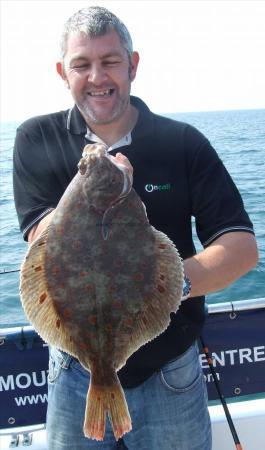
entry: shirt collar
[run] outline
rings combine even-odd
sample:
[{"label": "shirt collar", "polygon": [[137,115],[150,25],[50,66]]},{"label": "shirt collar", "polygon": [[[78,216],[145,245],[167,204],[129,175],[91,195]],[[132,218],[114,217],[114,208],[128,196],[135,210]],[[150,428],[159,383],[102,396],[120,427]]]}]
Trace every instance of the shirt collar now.
[{"label": "shirt collar", "polygon": [[67,130],[72,134],[85,134],[87,130],[87,128],[86,123],[77,106],[76,105],[68,111],[66,125]]},{"label": "shirt collar", "polygon": [[[132,141],[131,132],[130,132],[124,136],[115,143],[109,147],[107,149],[108,152],[123,146],[130,145]],[[101,143],[105,145],[106,145],[104,141],[95,134],[87,127],[87,132],[85,136],[85,138],[92,142]]]}]

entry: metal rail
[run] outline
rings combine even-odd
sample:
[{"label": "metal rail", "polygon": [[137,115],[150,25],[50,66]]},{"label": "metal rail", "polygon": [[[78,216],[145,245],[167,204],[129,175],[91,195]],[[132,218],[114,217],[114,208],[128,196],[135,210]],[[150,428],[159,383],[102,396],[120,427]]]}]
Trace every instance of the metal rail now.
[{"label": "metal rail", "polygon": [[207,308],[208,314],[228,313],[232,313],[234,312],[260,309],[264,309],[265,307],[265,297],[263,298],[254,299],[246,300],[241,300],[232,302],[228,301],[229,302],[215,303],[207,304]]},{"label": "metal rail", "polygon": [[[265,297],[263,298],[254,299],[246,300],[241,300],[232,302],[228,302],[216,303],[207,304],[206,308],[208,314],[229,313],[233,313],[241,311],[249,311],[259,309],[265,309]],[[24,333],[30,332],[28,333],[35,331],[33,326],[29,325],[21,325],[22,326],[0,328],[0,339],[11,334],[15,332],[19,332],[23,329]]]}]

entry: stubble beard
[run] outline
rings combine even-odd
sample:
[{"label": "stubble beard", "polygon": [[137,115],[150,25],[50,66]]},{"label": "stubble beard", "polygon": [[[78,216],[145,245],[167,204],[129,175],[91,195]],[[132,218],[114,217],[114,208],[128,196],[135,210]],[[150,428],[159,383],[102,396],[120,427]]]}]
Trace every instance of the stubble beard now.
[{"label": "stubble beard", "polygon": [[88,123],[91,122],[96,125],[106,125],[111,123],[117,120],[122,117],[127,108],[130,101],[129,98],[129,93],[128,97],[123,99],[119,99],[117,103],[116,103],[111,111],[105,117],[101,117],[101,114],[94,110],[88,103],[85,98],[82,102],[77,102],[77,106],[85,118]]}]

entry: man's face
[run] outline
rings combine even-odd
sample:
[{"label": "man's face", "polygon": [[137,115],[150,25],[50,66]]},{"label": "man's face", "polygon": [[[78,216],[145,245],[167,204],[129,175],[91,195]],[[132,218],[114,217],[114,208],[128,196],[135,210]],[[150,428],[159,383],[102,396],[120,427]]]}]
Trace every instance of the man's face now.
[{"label": "man's face", "polygon": [[120,118],[125,112],[128,107],[131,83],[135,77],[138,61],[138,54],[134,52],[130,62],[128,55],[115,31],[112,31],[103,36],[93,38],[89,38],[83,34],[79,35],[71,34],[68,39],[67,45],[67,49],[64,60],[64,67],[57,65],[57,69],[60,74],[67,83],[75,102],[88,123],[100,125],[109,124]]}]

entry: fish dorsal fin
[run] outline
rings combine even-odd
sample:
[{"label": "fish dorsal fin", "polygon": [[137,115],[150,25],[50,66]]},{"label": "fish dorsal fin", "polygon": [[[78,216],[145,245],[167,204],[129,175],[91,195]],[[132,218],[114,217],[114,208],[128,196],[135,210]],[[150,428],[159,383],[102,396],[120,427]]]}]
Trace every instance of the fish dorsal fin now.
[{"label": "fish dorsal fin", "polygon": [[20,285],[20,289],[21,301],[26,315],[28,319],[42,338],[50,344],[54,345],[62,350],[67,349],[71,354],[71,337],[66,334],[63,324],[57,313],[51,296],[47,286],[45,271],[45,252],[46,244],[49,233],[50,226],[48,226],[35,241],[31,244],[24,260],[21,266]]}]

